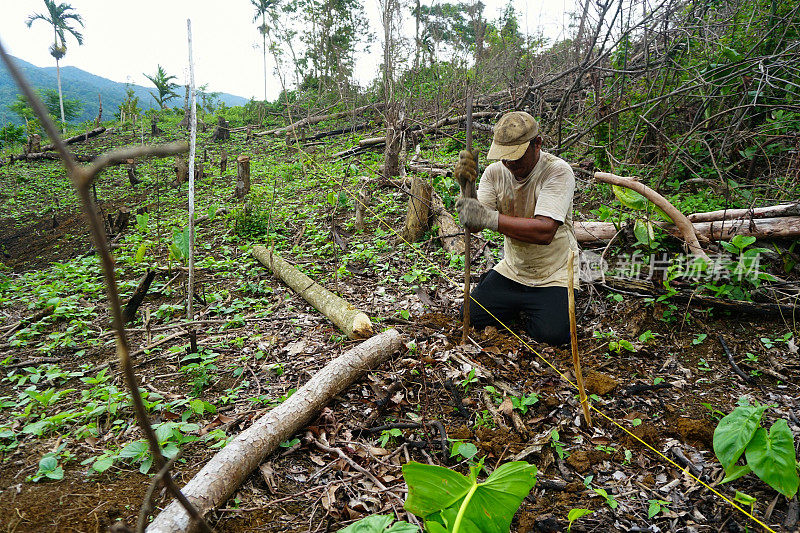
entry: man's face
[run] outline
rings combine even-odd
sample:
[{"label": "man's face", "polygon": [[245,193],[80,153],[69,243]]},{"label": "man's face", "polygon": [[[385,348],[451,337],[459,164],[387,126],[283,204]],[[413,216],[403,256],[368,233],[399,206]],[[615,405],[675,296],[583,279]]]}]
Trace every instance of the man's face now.
[{"label": "man's face", "polygon": [[529,144],[528,148],[521,158],[514,160],[502,160],[503,165],[518,179],[523,179],[531,172],[538,161],[541,144],[541,137],[538,137]]}]

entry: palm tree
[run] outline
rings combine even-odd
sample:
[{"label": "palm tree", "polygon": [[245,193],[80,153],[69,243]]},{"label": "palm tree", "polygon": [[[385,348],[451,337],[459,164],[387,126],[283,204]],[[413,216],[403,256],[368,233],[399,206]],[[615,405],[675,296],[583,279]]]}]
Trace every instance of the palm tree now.
[{"label": "palm tree", "polygon": [[279,0],[250,0],[253,7],[255,7],[256,11],[252,21],[254,23],[261,19],[261,24],[257,27],[262,36],[263,42],[262,47],[263,55],[264,77],[264,101],[267,101],[267,80],[266,57],[266,39],[269,32],[269,27],[266,22],[266,16],[267,12],[272,10],[277,4]]},{"label": "palm tree", "polygon": [[70,20],[84,27],[81,16],[74,12],[74,8],[68,3],[56,4],[54,0],[44,0],[47,11],[46,15],[38,13],[29,16],[26,23],[29,28],[35,20],[42,20],[53,26],[54,34],[54,42],[50,48],[50,54],[56,59],[59,101],[62,125],[62,133],[66,132],[64,107],[60,75],[60,68],[59,61],[66,53],[65,32],[69,32],[77,41],[82,46],[83,35],[70,25]]},{"label": "palm tree", "polygon": [[179,95],[174,90],[178,85],[170,81],[177,78],[173,75],[168,76],[164,69],[159,64],[158,66],[157,73],[153,76],[144,74],[155,86],[159,94],[149,92],[163,110],[166,108],[166,102]]}]

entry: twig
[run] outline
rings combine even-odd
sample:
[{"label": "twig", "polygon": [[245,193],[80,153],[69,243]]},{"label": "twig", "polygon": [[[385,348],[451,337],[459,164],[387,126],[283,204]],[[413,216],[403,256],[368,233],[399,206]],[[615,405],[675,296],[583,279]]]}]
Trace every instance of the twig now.
[{"label": "twig", "polygon": [[314,445],[322,451],[336,455],[346,462],[355,470],[363,474],[374,483],[377,488],[383,492],[389,492],[389,489],[369,471],[359,465],[339,448],[336,448],[328,446],[316,439],[309,432],[307,434]]},{"label": "twig", "polygon": [[721,334],[718,334],[717,337],[727,357],[729,363],[735,373],[744,380],[748,383],[753,384],[754,382],[753,378],[744,373],[739,367],[735,361],[732,354],[727,345],[724,339]]},{"label": "twig", "polygon": [[142,506],[138,517],[136,533],[143,533],[147,524],[147,519],[152,511],[152,499],[156,490],[174,464],[181,455],[181,449],[177,454],[166,462],[165,464],[154,477],[151,482],[144,498]]}]

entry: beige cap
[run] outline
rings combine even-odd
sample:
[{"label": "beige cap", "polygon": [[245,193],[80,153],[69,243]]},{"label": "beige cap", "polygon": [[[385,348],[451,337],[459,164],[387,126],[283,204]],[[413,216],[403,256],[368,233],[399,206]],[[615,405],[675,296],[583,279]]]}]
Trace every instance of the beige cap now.
[{"label": "beige cap", "polygon": [[530,114],[520,111],[514,111],[506,114],[500,118],[494,129],[493,141],[486,159],[499,160],[515,160],[521,158],[525,153],[530,143],[539,133],[539,124]]}]

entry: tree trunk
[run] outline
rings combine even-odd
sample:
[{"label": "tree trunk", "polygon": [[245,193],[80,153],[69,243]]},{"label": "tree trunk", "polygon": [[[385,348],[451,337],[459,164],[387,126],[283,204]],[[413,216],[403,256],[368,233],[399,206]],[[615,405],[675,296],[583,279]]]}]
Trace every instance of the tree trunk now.
[{"label": "tree trunk", "polygon": [[66,133],[66,128],[65,115],[63,103],[62,87],[60,73],[60,67],[59,60],[56,56],[57,76],[57,80],[59,99],[60,112],[61,116],[62,131],[62,135]]},{"label": "tree trunk", "polygon": [[415,176],[411,178],[411,196],[409,197],[403,237],[409,242],[418,242],[429,226],[428,222],[430,213],[431,200],[432,194],[432,186],[419,177]]},{"label": "tree trunk", "polygon": [[99,108],[98,109],[98,115],[95,121],[95,126],[97,129],[100,125],[102,118],[102,99],[100,94],[98,93]]},{"label": "tree trunk", "polygon": [[129,179],[130,185],[135,186],[142,182],[141,181],[136,174],[136,163],[135,159],[130,159],[126,161],[128,162],[127,175]]},{"label": "tree trunk", "polygon": [[400,175],[400,152],[402,140],[402,112],[398,103],[394,102],[388,105],[387,104],[386,115],[387,126],[384,151],[384,178],[391,178]]},{"label": "tree trunk", "polygon": [[227,171],[228,155],[226,151],[223,151],[220,161],[220,175],[224,174]]},{"label": "tree trunk", "polygon": [[33,134],[28,137],[28,139],[26,154],[42,153],[41,142],[41,135],[37,134]]},{"label": "tree trunk", "polygon": [[242,155],[237,158],[237,179],[235,191],[235,198],[242,199],[249,193],[251,184],[250,179],[250,156]]},{"label": "tree trunk", "polygon": [[[212,458],[206,465],[181,491],[202,516],[222,504],[231,496],[244,480],[281,442],[286,440],[307,424],[334,397],[360,378],[368,369],[377,367],[402,346],[402,337],[396,330],[391,329],[364,342],[335,359],[327,365],[293,395],[258,420],[249,428],[241,433]],[[183,507],[174,501],[148,526],[147,533],[174,533],[191,531],[193,525]]]},{"label": "tree trunk", "polygon": [[[692,224],[696,234],[713,241],[728,240],[735,235],[753,236],[760,239],[777,238],[795,238],[800,236],[800,216],[766,218],[750,220],[744,219],[721,221],[697,222]],[[578,242],[592,242],[602,240],[610,240],[618,232],[613,223],[606,222],[576,221],[575,226],[575,231]],[[676,226],[663,222],[654,222],[654,224],[661,227],[678,238],[682,237],[682,232],[678,230]]]},{"label": "tree trunk", "polygon": [[254,246],[252,253],[256,258],[296,292],[329,319],[352,339],[369,337],[373,335],[372,323],[367,315],[357,309],[348,302],[325,289],[277,255],[262,246]]}]

